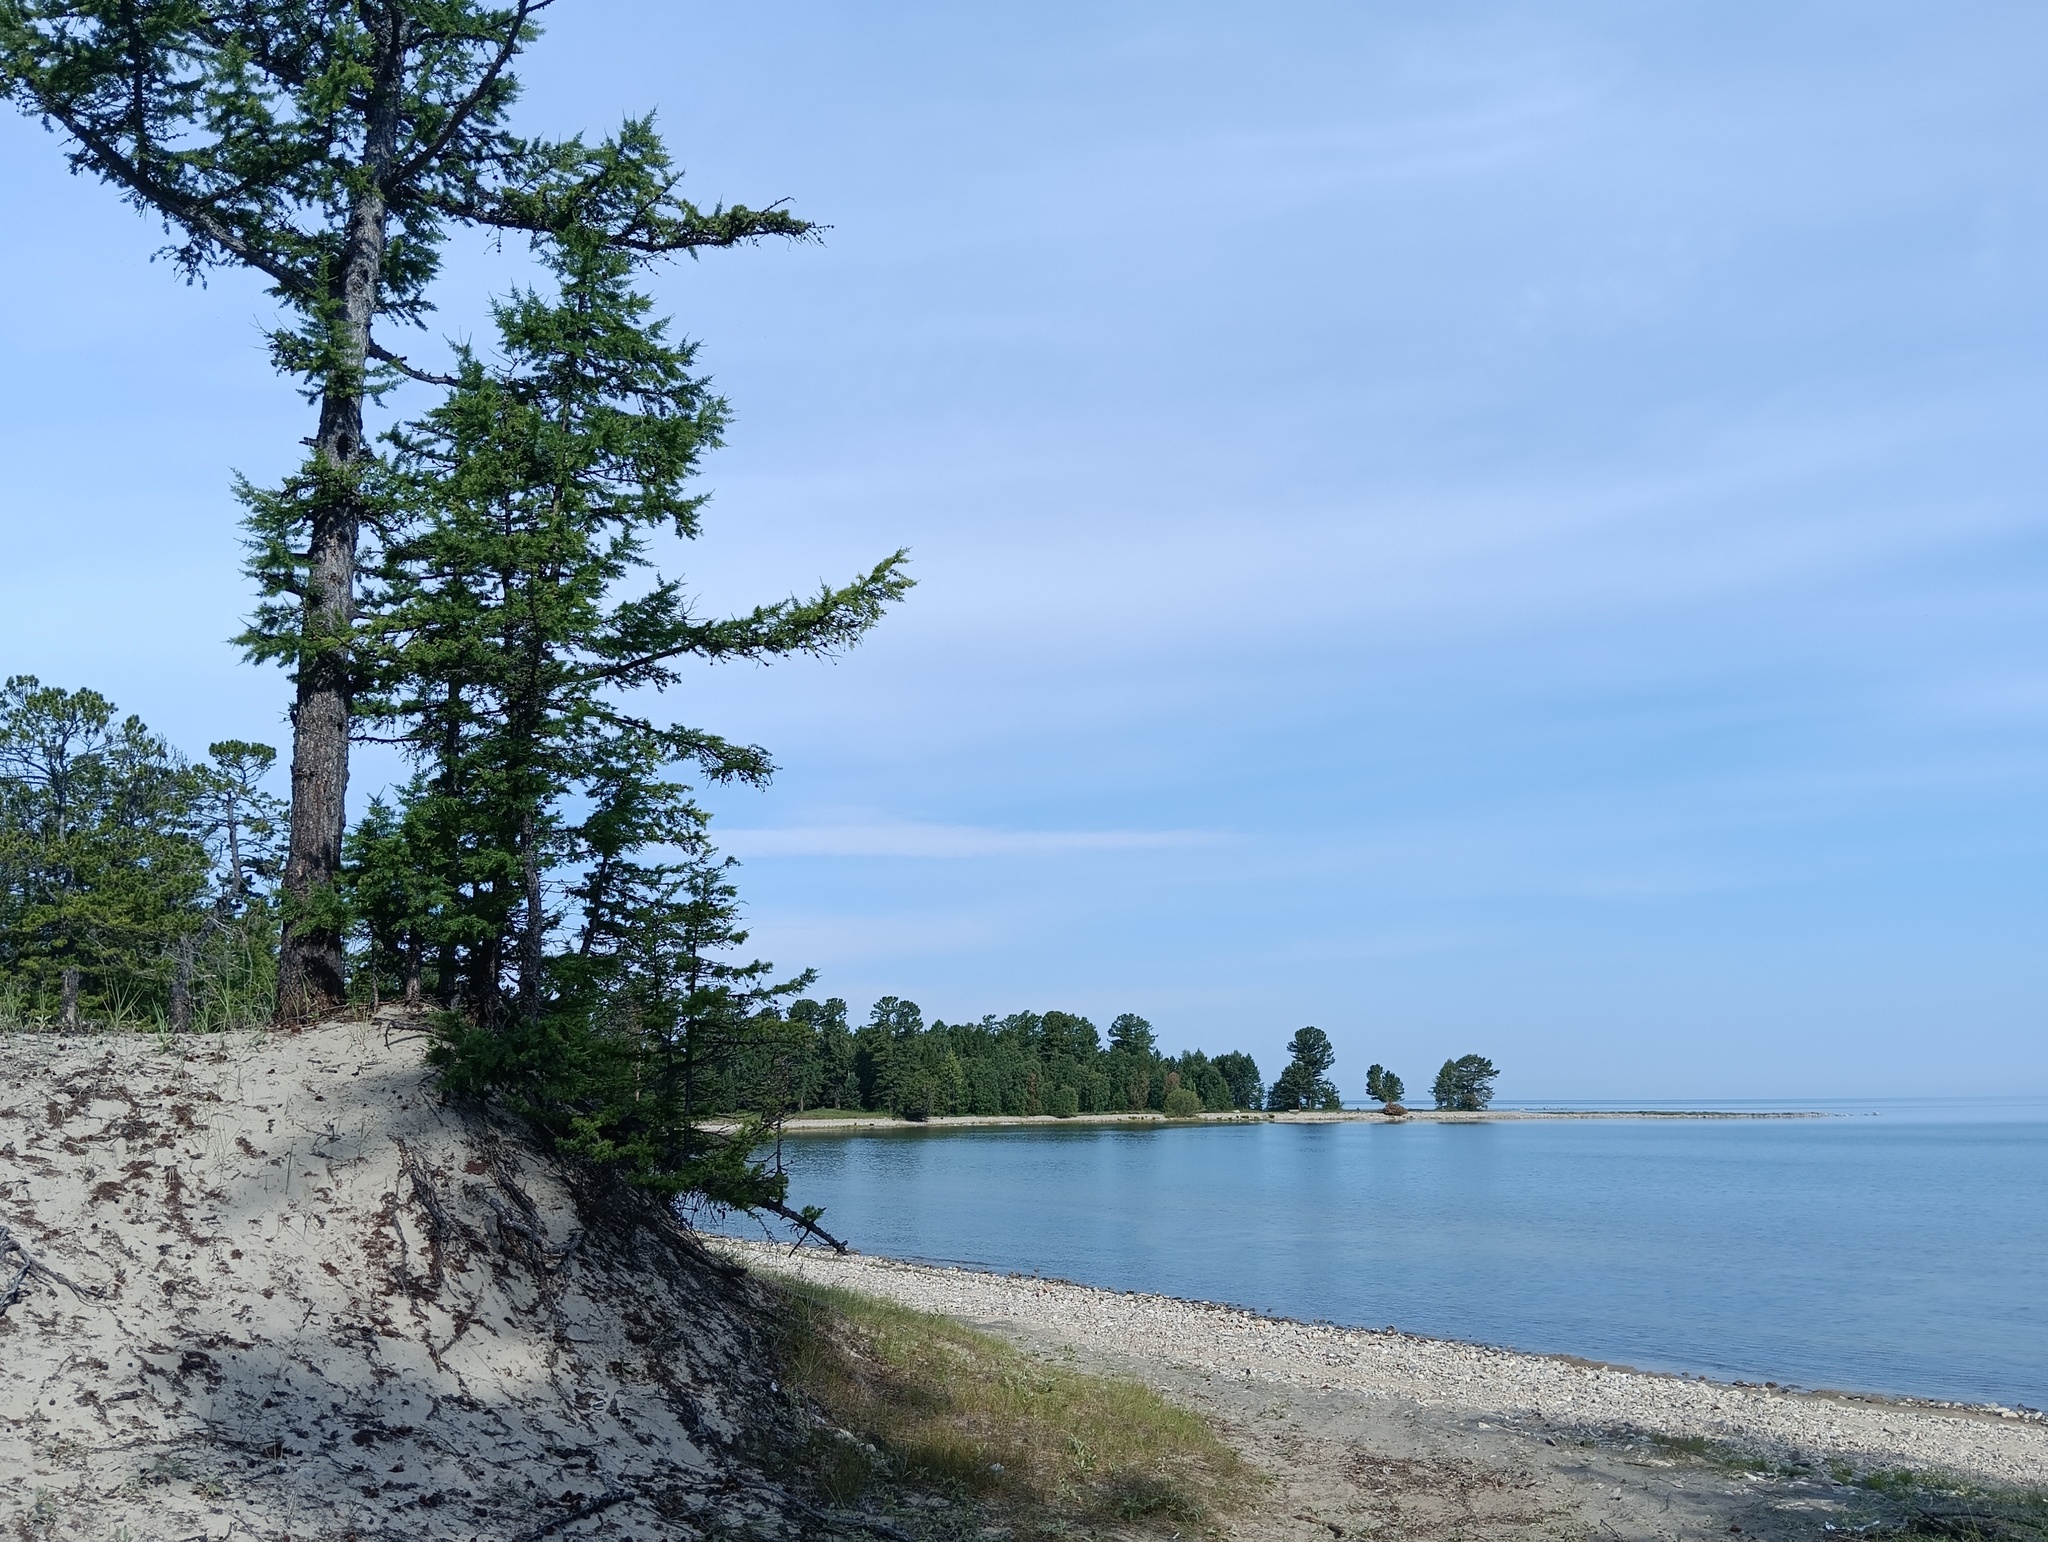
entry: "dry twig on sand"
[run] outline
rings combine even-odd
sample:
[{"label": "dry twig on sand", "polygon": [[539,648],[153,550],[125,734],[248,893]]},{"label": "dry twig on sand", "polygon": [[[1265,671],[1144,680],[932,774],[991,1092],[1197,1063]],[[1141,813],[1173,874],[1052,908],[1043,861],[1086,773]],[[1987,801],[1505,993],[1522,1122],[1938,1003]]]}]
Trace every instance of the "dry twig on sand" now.
[{"label": "dry twig on sand", "polygon": [[84,1290],[64,1275],[37,1261],[15,1237],[5,1223],[0,1223],[0,1268],[5,1268],[10,1257],[19,1258],[12,1277],[0,1292],[0,1315],[19,1300],[23,1284],[30,1276],[63,1286],[79,1299],[89,1299],[94,1293]]}]

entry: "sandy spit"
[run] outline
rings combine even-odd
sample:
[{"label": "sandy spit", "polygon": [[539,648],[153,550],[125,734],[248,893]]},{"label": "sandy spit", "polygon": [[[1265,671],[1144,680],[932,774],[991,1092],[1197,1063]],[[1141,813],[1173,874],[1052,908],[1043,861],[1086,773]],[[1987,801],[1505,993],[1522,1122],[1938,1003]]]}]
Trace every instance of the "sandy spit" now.
[{"label": "sandy spit", "polygon": [[1532,1419],[1559,1428],[1606,1432],[1628,1430],[1709,1439],[1774,1458],[1846,1463],[1860,1471],[1905,1468],[2003,1484],[2048,1484],[2048,1421],[2029,1411],[1729,1385],[1398,1333],[1300,1323],[1222,1305],[1108,1290],[1034,1277],[1011,1276],[735,1240],[716,1240],[712,1246],[760,1270],[852,1289],[975,1323],[1014,1329],[1087,1355],[1123,1357],[1153,1353],[1198,1372],[1388,1399],[1458,1418]]},{"label": "sandy spit", "polygon": [[912,1122],[891,1114],[792,1116],[781,1123],[784,1135],[846,1134],[882,1129],[904,1132],[937,1131],[970,1128],[1051,1127],[1102,1124],[1226,1125],[1256,1123],[1470,1123],[1614,1120],[1771,1120],[1829,1118],[1817,1111],[1639,1110],[1503,1110],[1467,1111],[1412,1109],[1392,1117],[1377,1109],[1277,1112],[1243,1110],[1224,1113],[1205,1113],[1171,1120],[1155,1111],[1076,1114],[1072,1116],[957,1115]]}]

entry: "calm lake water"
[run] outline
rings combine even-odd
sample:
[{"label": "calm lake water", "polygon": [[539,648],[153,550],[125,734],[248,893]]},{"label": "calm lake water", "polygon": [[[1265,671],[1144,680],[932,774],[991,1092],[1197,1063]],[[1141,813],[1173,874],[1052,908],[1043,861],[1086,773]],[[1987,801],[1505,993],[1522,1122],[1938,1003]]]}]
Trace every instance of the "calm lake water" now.
[{"label": "calm lake water", "polygon": [[1014,1128],[798,1137],[784,1143],[794,1204],[824,1204],[829,1227],[862,1251],[1240,1304],[1265,1312],[1511,1346],[1714,1377],[2029,1405],[2048,1404],[2048,1103],[1860,1104],[1823,1119]]}]

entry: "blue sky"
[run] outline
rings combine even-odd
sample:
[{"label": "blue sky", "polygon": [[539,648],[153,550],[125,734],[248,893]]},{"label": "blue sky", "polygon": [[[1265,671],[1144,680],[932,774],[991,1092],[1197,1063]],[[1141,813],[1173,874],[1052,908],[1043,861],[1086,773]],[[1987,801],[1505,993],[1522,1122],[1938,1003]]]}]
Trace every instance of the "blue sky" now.
[{"label": "blue sky", "polygon": [[[598,128],[655,107],[703,199],[788,199],[832,228],[822,246],[718,255],[663,273],[659,291],[738,412],[703,541],[674,557],[708,604],[747,604],[911,547],[920,587],[867,645],[840,662],[704,672],[673,703],[685,720],[770,745],[784,768],[772,790],[713,798],[763,952],[856,1004],[897,992],[946,1018],[1045,1006],[1150,1016],[1169,1045],[1251,1049],[1270,1073],[1295,1026],[1324,1026],[1352,1095],[1375,1058],[1422,1082],[1447,1054],[1490,1053],[1512,1098],[2048,1092],[2048,351],[2048,101],[2038,89],[2048,13],[2024,4],[1101,5],[712,7],[669,0],[564,0],[525,75],[533,126]],[[312,420],[262,358],[259,291],[233,275],[191,291],[146,258],[158,238],[103,188],[67,176],[47,135],[0,119],[10,230],[0,423],[8,474],[0,628],[3,667],[103,689],[190,748],[230,733],[282,741],[283,686],[225,645],[244,607],[229,470],[274,476]],[[467,334],[517,267],[478,249],[457,261],[436,329]]]}]

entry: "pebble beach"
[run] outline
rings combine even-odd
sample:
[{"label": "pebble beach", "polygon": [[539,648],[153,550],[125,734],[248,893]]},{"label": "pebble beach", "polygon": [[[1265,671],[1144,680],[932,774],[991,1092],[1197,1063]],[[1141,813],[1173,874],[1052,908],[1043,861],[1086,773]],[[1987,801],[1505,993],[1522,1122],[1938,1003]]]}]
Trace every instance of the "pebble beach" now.
[{"label": "pebble beach", "polygon": [[1962,1405],[1720,1383],[1399,1333],[1272,1318],[1231,1306],[851,1254],[720,1238],[713,1245],[765,1272],[850,1289],[976,1324],[1018,1330],[1035,1340],[1098,1356],[1164,1355],[1184,1370],[1395,1401],[1448,1417],[1593,1431],[1629,1430],[1710,1441],[1766,1459],[1948,1474],[1986,1484],[2048,1485],[2048,1419],[2033,1409]]}]

